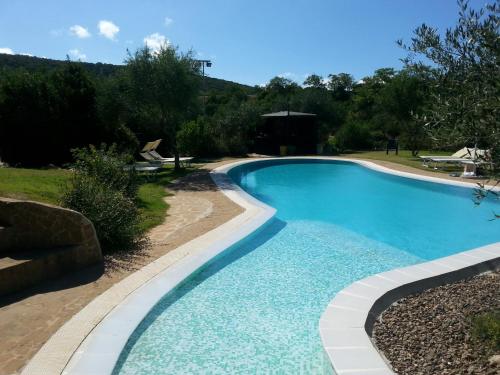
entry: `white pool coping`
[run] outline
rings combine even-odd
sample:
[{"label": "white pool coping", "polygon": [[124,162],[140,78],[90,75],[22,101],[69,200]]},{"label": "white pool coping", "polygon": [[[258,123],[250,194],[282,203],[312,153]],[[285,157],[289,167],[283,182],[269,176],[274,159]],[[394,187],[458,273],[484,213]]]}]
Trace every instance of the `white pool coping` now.
[{"label": "white pool coping", "polygon": [[[393,170],[367,161],[353,159],[324,157],[293,157],[244,160],[219,167],[211,172],[212,179],[226,196],[245,209],[243,213],[211,231],[175,249],[132,274],[97,297],[58,330],[39,351],[22,371],[23,375],[55,374],[92,375],[111,374],[121,352],[130,336],[143,319],[161,298],[207,262],[259,228],[275,215],[276,210],[246,193],[228,177],[227,172],[238,165],[260,161],[298,159],[334,160],[352,162],[374,170],[403,177],[465,187],[476,187],[476,184],[459,181],[453,181]],[[320,333],[325,350],[338,374],[390,374],[390,369],[373,346],[365,328],[377,309],[388,302],[387,295],[401,286],[410,285],[418,280],[428,280],[497,259],[500,255],[500,243],[487,246],[426,263],[391,271],[389,277],[379,274],[355,283],[339,293],[327,308],[320,321]]]}]

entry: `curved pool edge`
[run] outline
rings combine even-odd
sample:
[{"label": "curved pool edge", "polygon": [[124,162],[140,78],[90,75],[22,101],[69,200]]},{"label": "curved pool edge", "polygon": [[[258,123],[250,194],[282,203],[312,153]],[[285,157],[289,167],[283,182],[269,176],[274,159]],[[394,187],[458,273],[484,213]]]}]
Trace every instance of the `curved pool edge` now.
[{"label": "curved pool edge", "polygon": [[242,213],[214,229],[180,246],[128,276],[104,292],[93,300],[56,331],[21,371],[22,375],[69,374],[78,375],[110,375],[128,339],[143,319],[162,297],[210,260],[261,227],[275,215],[276,210],[246,193],[228,177],[227,172],[243,162],[236,162],[216,168],[210,172],[210,176],[222,193],[245,210]]},{"label": "curved pool edge", "polygon": [[319,329],[323,346],[337,375],[348,374],[354,375],[369,374],[377,375],[394,374],[385,358],[376,348],[371,339],[373,325],[380,314],[392,304],[398,300],[411,294],[421,292],[425,290],[476,275],[483,272],[500,269],[500,242],[499,242],[416,265],[399,268],[373,275],[353,283],[339,292],[330,303],[320,318]]},{"label": "curved pool edge", "polygon": [[[60,328],[37,353],[23,370],[21,374],[97,374],[111,374],[122,350],[131,334],[147,314],[164,295],[174,288],[193,272],[211,259],[256,230],[273,217],[276,210],[246,193],[227,176],[229,170],[242,164],[270,160],[305,159],[333,160],[352,162],[374,170],[403,177],[471,188],[477,185],[473,183],[448,180],[398,171],[365,160],[329,157],[292,157],[288,158],[272,158],[244,160],[224,165],[213,170],[210,175],[222,193],[246,210],[243,213],[205,234],[175,249],[130,275],[97,297]],[[323,332],[321,334],[324,346],[335,368],[335,364],[325,344]]]}]

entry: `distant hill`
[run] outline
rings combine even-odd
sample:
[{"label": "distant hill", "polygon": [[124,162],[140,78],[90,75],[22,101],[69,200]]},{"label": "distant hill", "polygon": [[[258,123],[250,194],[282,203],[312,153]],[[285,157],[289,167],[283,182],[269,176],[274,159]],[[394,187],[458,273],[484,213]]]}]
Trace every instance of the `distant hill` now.
[{"label": "distant hill", "polygon": [[[21,55],[0,54],[0,69],[12,69],[23,68],[29,71],[43,71],[47,72],[60,67],[65,61]],[[107,77],[112,75],[124,67],[120,65],[101,63],[75,62],[82,65],[91,75],[98,77]],[[223,91],[231,87],[238,87],[245,90],[249,93],[253,92],[254,88],[250,86],[234,82],[216,78],[206,77],[206,91],[214,91],[218,92]]]}]

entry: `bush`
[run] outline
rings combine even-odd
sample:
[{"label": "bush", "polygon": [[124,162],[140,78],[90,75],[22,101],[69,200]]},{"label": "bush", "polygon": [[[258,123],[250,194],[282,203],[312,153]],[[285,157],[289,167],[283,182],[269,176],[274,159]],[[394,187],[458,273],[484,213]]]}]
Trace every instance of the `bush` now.
[{"label": "bush", "polygon": [[77,174],[93,177],[98,181],[111,189],[123,192],[128,197],[135,198],[138,187],[138,182],[136,172],[132,169],[126,170],[125,166],[134,159],[130,155],[118,153],[114,144],[107,148],[105,144],[102,144],[99,149],[92,145],[87,148],[76,149],[72,150],[74,161],[75,159],[74,168]]},{"label": "bush", "polygon": [[473,326],[473,335],[478,339],[486,343],[491,346],[493,350],[497,351],[500,350],[500,310],[492,312],[483,314],[479,316],[473,318],[472,322]]},{"label": "bush", "polygon": [[340,152],[337,139],[333,136],[329,136],[328,139],[325,144],[323,150],[323,154],[328,155],[336,155]]},{"label": "bush", "polygon": [[214,143],[209,131],[208,124],[205,124],[205,120],[201,118],[195,121],[191,121],[183,125],[177,134],[177,141],[178,147],[181,153],[192,156],[212,156],[218,153],[214,149]]},{"label": "bush", "polygon": [[135,204],[135,200],[137,192],[137,179],[135,173],[124,171],[123,167],[128,156],[117,154],[113,145],[108,149],[103,145],[99,150],[92,146],[87,149],[73,150],[75,160],[73,177],[63,196],[63,206],[80,212],[92,222],[104,252],[108,252],[133,248],[142,237],[142,233],[138,226],[139,220],[139,212]]},{"label": "bush", "polygon": [[373,146],[372,143],[372,137],[370,133],[368,126],[362,123],[354,122],[350,121],[345,124],[339,129],[335,135],[337,146],[341,151],[350,150],[358,150],[369,149]]}]

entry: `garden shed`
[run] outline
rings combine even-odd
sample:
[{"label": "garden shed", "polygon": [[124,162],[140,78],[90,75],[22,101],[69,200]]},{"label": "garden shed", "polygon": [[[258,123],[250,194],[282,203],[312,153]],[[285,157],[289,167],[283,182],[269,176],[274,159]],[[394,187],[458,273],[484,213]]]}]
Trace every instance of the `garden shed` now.
[{"label": "garden shed", "polygon": [[316,118],[316,114],[288,111],[281,111],[260,115],[264,119],[257,129],[254,150],[256,153],[270,155],[294,155],[317,154],[318,132]]}]

